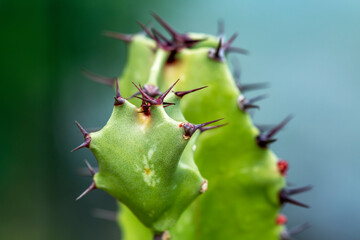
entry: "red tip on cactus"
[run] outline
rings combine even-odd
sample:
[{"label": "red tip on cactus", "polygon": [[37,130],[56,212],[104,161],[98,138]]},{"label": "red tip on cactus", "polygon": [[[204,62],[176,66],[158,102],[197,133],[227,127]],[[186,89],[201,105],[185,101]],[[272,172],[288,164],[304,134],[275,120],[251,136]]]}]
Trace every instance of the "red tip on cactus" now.
[{"label": "red tip on cactus", "polygon": [[287,223],[287,217],[283,214],[279,214],[276,219],[276,224],[279,225],[283,225]]},{"label": "red tip on cactus", "polygon": [[279,160],[278,165],[278,167],[279,171],[282,176],[286,176],[289,166],[288,167],[288,162],[285,160]]}]

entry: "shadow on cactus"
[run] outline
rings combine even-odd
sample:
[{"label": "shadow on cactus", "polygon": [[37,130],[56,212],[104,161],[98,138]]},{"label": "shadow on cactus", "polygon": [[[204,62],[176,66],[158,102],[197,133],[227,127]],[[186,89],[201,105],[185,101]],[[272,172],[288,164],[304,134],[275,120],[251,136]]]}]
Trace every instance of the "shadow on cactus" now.
[{"label": "shadow on cactus", "polygon": [[[226,55],[232,52],[247,54],[246,50],[232,46],[236,34],[226,41],[223,24],[220,23],[218,36],[194,33],[180,34],[157,15],[152,15],[169,34],[171,39],[155,29],[150,29],[139,23],[145,32],[133,35],[110,32],[104,32],[107,36],[124,41],[128,46],[128,60],[121,78],[106,78],[86,71],[86,75],[94,80],[115,87],[116,93],[113,112],[105,126],[100,131],[89,133],[77,123],[84,136],[84,142],[74,150],[85,147],[89,148],[96,157],[99,167],[97,172],[88,164],[93,180],[90,186],[79,198],[93,189],[101,189],[113,196],[119,203],[118,220],[125,240],[178,239],[190,240],[221,239],[265,240],[287,239],[308,227],[306,223],[288,231],[285,226],[287,218],[278,212],[286,202],[303,207],[309,206],[296,200],[291,196],[311,189],[308,187],[287,189],[285,179],[289,164],[284,160],[280,160],[269,148],[270,144],[276,141],[274,137],[286,124],[291,119],[291,115],[274,127],[261,131],[252,122],[248,112],[254,108],[259,108],[256,102],[262,100],[264,95],[249,99],[244,96],[243,92],[266,87],[264,83],[244,85],[239,83],[240,73],[237,65],[233,66],[233,75]],[[226,123],[216,125],[212,124],[223,119]]]}]

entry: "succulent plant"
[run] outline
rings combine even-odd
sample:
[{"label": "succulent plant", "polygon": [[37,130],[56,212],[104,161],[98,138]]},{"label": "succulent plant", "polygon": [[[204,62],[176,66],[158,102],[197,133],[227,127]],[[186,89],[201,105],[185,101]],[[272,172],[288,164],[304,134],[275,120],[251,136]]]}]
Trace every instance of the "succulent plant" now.
[{"label": "succulent plant", "polygon": [[[180,34],[157,15],[152,14],[171,36],[170,40],[157,30],[148,28],[140,23],[145,32],[132,35],[109,32],[105,32],[106,35],[126,42],[128,46],[128,60],[122,76],[118,78],[104,78],[88,72],[85,73],[94,80],[113,86],[116,91],[113,111],[106,125],[100,131],[89,133],[77,123],[84,136],[84,142],[74,150],[85,147],[89,148],[96,157],[99,167],[97,172],[88,164],[93,180],[90,186],[81,196],[93,189],[101,189],[113,196],[119,203],[119,212],[118,219],[125,240],[149,239],[182,239],[186,240],[213,239],[273,240],[278,239],[290,239],[292,235],[307,226],[305,224],[287,232],[285,225],[286,217],[278,212],[285,203],[291,203],[303,207],[308,206],[292,198],[292,195],[309,190],[310,186],[288,189],[285,180],[288,165],[285,160],[280,160],[268,147],[276,141],[275,136],[291,118],[291,115],[271,129],[260,130],[253,123],[249,114],[250,109],[259,107],[255,103],[264,98],[264,94],[248,100],[242,93],[265,86],[263,84],[242,85],[239,81],[239,73],[236,66],[231,66],[226,55],[231,52],[246,54],[246,50],[232,46],[236,33],[227,41],[221,23],[218,36],[194,33]],[[221,120],[221,125],[213,124]]]}]

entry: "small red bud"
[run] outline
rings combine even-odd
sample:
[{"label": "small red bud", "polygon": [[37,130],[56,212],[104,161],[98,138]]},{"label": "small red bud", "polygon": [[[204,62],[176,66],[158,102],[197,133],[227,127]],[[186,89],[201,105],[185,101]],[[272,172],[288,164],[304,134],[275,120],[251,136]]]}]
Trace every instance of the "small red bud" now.
[{"label": "small red bud", "polygon": [[279,171],[282,176],[286,176],[287,171],[289,167],[288,164],[289,163],[285,160],[280,160],[278,163],[278,167]]},{"label": "small red bud", "polygon": [[276,224],[279,225],[283,225],[287,223],[287,217],[285,215],[281,214],[279,214],[276,219]]}]

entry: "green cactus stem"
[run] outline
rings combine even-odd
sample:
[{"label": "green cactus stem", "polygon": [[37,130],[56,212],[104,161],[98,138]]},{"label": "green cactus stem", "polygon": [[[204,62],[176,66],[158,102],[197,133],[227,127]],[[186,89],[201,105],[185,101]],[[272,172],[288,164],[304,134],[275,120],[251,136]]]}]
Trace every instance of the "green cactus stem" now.
[{"label": "green cactus stem", "polygon": [[[219,37],[203,34],[182,34],[177,32],[158,15],[152,14],[170,35],[170,40],[155,29],[150,29],[140,24],[150,38],[140,35],[118,35],[111,33],[106,34],[125,41],[129,47],[129,60],[121,77],[112,84],[117,88],[113,113],[108,122],[100,131],[88,134],[79,124],[80,130],[84,133],[85,142],[76,149],[88,146],[98,160],[99,171],[94,174],[93,181],[89,189],[97,188],[105,191],[119,201],[120,211],[118,218],[125,240],[140,240],[163,239],[186,240],[233,239],[254,240],[263,239],[270,240],[285,239],[291,235],[285,228],[286,217],[278,213],[286,202],[305,207],[309,207],[290,196],[307,191],[310,187],[286,189],[286,172],[288,168],[287,162],[278,158],[270,149],[270,144],[276,141],[274,137],[292,117],[290,116],[268,131],[260,131],[253,123],[248,112],[253,108],[260,108],[254,103],[265,98],[265,94],[248,100],[242,91],[266,86],[262,83],[248,86],[239,84],[239,72],[233,76],[227,56],[231,52],[246,54],[246,50],[231,46],[238,34],[234,34],[227,42],[221,26]],[[120,95],[119,87],[130,98],[126,99]],[[210,125],[224,118],[225,123]],[[196,198],[208,189],[208,183],[210,188],[204,195]],[[142,105],[137,108],[133,103]]]}]

